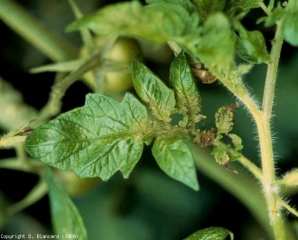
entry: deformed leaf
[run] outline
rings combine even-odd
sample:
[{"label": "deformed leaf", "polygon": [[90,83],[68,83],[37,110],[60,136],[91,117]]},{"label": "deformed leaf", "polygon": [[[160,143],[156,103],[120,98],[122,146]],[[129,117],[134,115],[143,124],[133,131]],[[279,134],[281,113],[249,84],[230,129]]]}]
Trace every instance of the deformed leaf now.
[{"label": "deformed leaf", "polygon": [[60,115],[55,119],[39,127],[35,130],[26,138],[25,145],[26,150],[31,156],[59,169],[73,169],[79,177],[93,177],[97,176],[105,180],[109,179],[116,171],[120,170],[126,179],[139,159],[143,149],[143,143],[149,143],[151,140],[145,137],[147,114],[146,109],[132,94],[126,94],[122,102],[120,103],[108,97],[97,94],[87,94],[85,106],[81,107]]},{"label": "deformed leaf", "polygon": [[233,127],[234,123],[234,117],[235,107],[236,109],[239,105],[238,103],[234,103],[226,106],[221,107],[216,113],[215,117],[216,125],[217,128],[219,133],[227,133],[231,131]]},{"label": "deformed leaf", "polygon": [[235,151],[238,151],[242,149],[243,147],[242,143],[242,139],[238,136],[235,134],[228,134],[229,138],[231,138],[233,144],[235,148]]},{"label": "deformed leaf", "polygon": [[213,155],[217,163],[223,166],[227,164],[231,161],[229,154],[229,148],[231,148],[227,145],[221,144],[217,144],[213,149],[211,153],[211,155]]},{"label": "deformed leaf", "polygon": [[173,113],[176,102],[173,90],[168,88],[165,84],[142,63],[135,57],[132,64],[132,74],[133,84],[137,93],[142,100],[146,103],[154,116],[161,120],[167,122],[171,121],[170,115]]},{"label": "deformed leaf", "polygon": [[183,36],[188,25],[191,18],[186,9],[176,4],[166,4],[166,6],[160,7],[159,4],[155,4],[147,6],[143,6],[137,1],[130,2],[127,2],[112,4],[102,8],[97,12],[86,16],[71,24],[67,29],[69,31],[87,28],[99,35],[116,35],[134,37],[153,42],[159,44]]},{"label": "deformed leaf", "polygon": [[[235,150],[234,152],[231,148],[229,152],[229,158],[230,156],[229,162],[236,161],[243,155],[238,151]],[[237,173],[237,171],[233,170],[231,166],[228,165],[230,164],[226,164],[226,167],[227,165],[229,169],[227,169],[233,172]]]},{"label": "deformed leaf", "polygon": [[238,152],[242,149],[242,143],[241,145],[242,140],[237,135],[233,134],[228,134],[228,135],[232,140],[234,147],[234,148],[231,146],[220,141],[222,137],[222,135],[218,135],[213,144],[214,147],[211,153],[214,157],[217,163],[224,167],[228,170],[232,172],[237,173],[237,171],[233,170],[231,166],[230,167],[230,162],[234,161],[240,158],[242,153]]},{"label": "deformed leaf", "polygon": [[189,148],[185,142],[181,139],[176,137],[167,138],[161,136],[155,141],[152,150],[153,155],[161,169],[168,175],[173,178],[181,182],[195,190],[198,190],[199,188],[196,175],[196,171],[194,163],[192,154]]},{"label": "deformed leaf", "polygon": [[70,233],[82,240],[87,240],[87,233],[82,219],[76,207],[70,198],[64,190],[58,183],[54,178],[49,167],[46,167],[46,179],[48,186],[50,203],[51,211],[52,222],[55,233],[61,235]]},{"label": "deformed leaf", "polygon": [[204,229],[203,229],[196,232],[191,235],[185,239],[183,240],[225,240],[229,235],[230,237],[230,239],[233,240],[234,238],[234,237],[233,233],[226,229],[221,227],[212,227]]},{"label": "deformed leaf", "polygon": [[177,106],[181,112],[190,116],[190,118],[194,123],[199,121],[198,115],[201,110],[201,98],[197,89],[190,66],[189,67],[185,54],[181,53],[174,59],[171,65],[170,72],[170,84],[175,91]]},{"label": "deformed leaf", "polygon": [[257,64],[264,63],[262,62],[267,62],[270,60],[270,56],[267,51],[266,47],[265,40],[261,32],[257,31],[248,31],[242,27],[240,28],[239,29],[239,36],[237,37],[236,46],[237,53],[241,58],[250,63]]},{"label": "deformed leaf", "polygon": [[197,132],[197,135],[194,140],[194,143],[200,145],[202,147],[207,147],[213,144],[214,140],[219,140],[221,136],[220,134],[216,135],[216,130],[215,128],[211,128],[211,129],[207,131],[208,130],[202,130],[204,131]]}]

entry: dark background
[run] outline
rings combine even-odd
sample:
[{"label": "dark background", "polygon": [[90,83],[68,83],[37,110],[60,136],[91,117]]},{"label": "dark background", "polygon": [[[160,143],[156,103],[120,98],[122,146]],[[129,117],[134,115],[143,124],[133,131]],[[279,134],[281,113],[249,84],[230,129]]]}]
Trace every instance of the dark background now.
[{"label": "dark background", "polygon": [[[166,240],[183,239],[196,230],[212,226],[219,226],[224,227],[234,232],[236,239],[250,240],[263,238],[268,239],[246,208],[236,199],[202,173],[198,172],[198,177],[201,189],[196,192],[169,178],[159,170],[148,148],[144,152],[143,156],[128,180],[124,180],[118,172],[109,182],[101,182],[94,188],[85,194],[73,198],[82,215],[89,234],[90,239],[124,240],[128,239],[149,240]],[[274,112],[275,117],[272,122],[277,169],[280,175],[293,168],[297,168],[298,130],[298,87],[297,74],[298,58],[297,49],[292,47],[285,43],[282,53],[277,85]],[[0,21],[0,76],[22,93],[25,102],[39,110],[47,101],[54,79],[54,73],[45,73],[32,75],[27,72],[30,68],[50,63],[51,61],[7,27],[4,23]],[[55,0],[36,1],[32,0],[17,1],[43,24],[79,48],[81,44],[79,33],[65,34],[64,30],[65,26],[74,20],[73,15],[67,1]],[[6,223],[2,227],[2,232],[7,234],[24,233],[51,233],[51,223],[47,196],[40,201],[27,208],[10,219],[4,219]],[[11,170],[0,169],[0,191],[2,200],[11,203],[21,200],[31,189],[36,183],[38,179],[35,175]],[[260,163],[258,150],[257,135],[252,119],[245,109],[241,108],[236,111],[235,133],[242,137],[244,145],[243,154],[256,163]],[[215,112],[219,107],[234,102],[235,98],[218,83],[210,85],[204,85],[197,83],[203,99],[203,114],[207,116],[206,127],[212,126]],[[62,112],[84,105],[85,95],[92,90],[79,81],[71,86],[63,99]],[[245,79],[253,95],[260,102],[266,69],[265,65],[259,65],[254,67],[252,71]],[[148,66],[165,80],[168,75],[168,70],[172,55],[160,56],[156,50],[157,57],[153,58],[145,55]],[[263,12],[254,9],[243,21],[248,30],[257,29],[261,30],[268,39],[272,39],[274,32],[274,28],[266,29],[261,24],[256,26],[255,21]],[[84,13],[93,12],[101,6],[118,1],[82,0],[78,2]],[[11,150],[0,150],[0,159],[15,156],[15,152]],[[294,190],[294,195],[290,198],[290,203],[297,204],[297,195]],[[297,223],[292,217],[288,216],[292,223]]]}]

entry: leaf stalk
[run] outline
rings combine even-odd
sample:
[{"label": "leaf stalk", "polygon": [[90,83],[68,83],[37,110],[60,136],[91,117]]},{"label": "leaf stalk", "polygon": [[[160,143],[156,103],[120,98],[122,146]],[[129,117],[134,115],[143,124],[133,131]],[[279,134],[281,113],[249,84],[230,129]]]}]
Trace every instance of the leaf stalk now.
[{"label": "leaf stalk", "polygon": [[5,22],[8,26],[42,52],[48,57],[54,61],[63,61],[73,59],[77,57],[78,51],[73,45],[52,32],[44,26],[29,14],[20,6],[12,0],[1,0],[0,13],[0,19]]}]

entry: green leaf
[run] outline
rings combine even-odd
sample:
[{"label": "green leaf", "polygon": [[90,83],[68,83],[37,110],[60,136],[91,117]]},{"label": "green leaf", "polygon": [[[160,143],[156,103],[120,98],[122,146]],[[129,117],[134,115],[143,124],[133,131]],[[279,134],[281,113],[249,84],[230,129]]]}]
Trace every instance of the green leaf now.
[{"label": "green leaf", "polygon": [[171,65],[170,72],[170,84],[175,92],[176,99],[177,105],[181,112],[190,116],[190,118],[194,124],[200,120],[199,114],[201,110],[201,98],[197,89],[193,76],[192,72],[185,55],[181,53],[174,59]]},{"label": "green leaf", "polygon": [[266,47],[265,40],[261,32],[257,31],[249,31],[244,28],[241,25],[238,29],[239,33],[239,37],[237,37],[236,46],[237,53],[241,58],[250,63],[254,64],[258,64],[262,63],[267,62],[270,60],[270,56],[267,51]]},{"label": "green leaf", "polygon": [[[221,68],[223,70],[228,71],[234,59],[234,45],[235,39],[232,33],[231,27],[229,21],[227,17],[221,13],[216,13],[209,16],[203,26],[202,35],[200,38],[196,38],[194,49],[189,51],[196,54],[199,59],[206,65],[214,65]],[[187,48],[188,43],[185,43]]]},{"label": "green leaf", "polygon": [[224,228],[218,227],[211,227],[209,228],[203,229],[196,232],[191,235],[184,240],[225,240],[229,235],[230,237],[230,239],[233,240],[234,238],[233,233],[228,230]]},{"label": "green leaf", "polygon": [[[156,9],[157,12],[159,8],[160,9],[166,9],[171,11],[171,7],[172,8],[176,9],[182,13],[182,11],[177,9],[181,7],[189,13],[189,15],[185,14],[184,21],[185,19],[184,32],[185,34],[177,38],[176,40],[178,40],[182,37],[188,36],[189,35],[193,35],[197,36],[198,35],[198,31],[199,21],[200,17],[196,7],[190,0],[147,0],[146,2],[152,6],[153,4]],[[167,39],[167,41],[171,40],[175,40],[173,39]]]},{"label": "green leaf", "polygon": [[267,18],[265,22],[265,26],[267,27],[271,27],[272,26],[285,15],[286,11],[280,6],[278,5]]},{"label": "green leaf", "polygon": [[175,179],[181,182],[195,190],[198,190],[199,188],[196,175],[196,171],[194,163],[192,154],[188,146],[183,140],[176,137],[166,138],[168,137],[159,137],[154,143],[152,150],[153,155],[155,158],[159,166],[166,174]]},{"label": "green leaf", "polygon": [[54,178],[49,167],[46,170],[46,180],[48,185],[49,195],[51,210],[52,223],[56,234],[62,235],[65,234],[74,234],[78,238],[82,240],[87,240],[87,235],[85,227],[82,219],[76,207],[70,198],[64,190],[58,183]]},{"label": "green leaf", "polygon": [[[225,6],[224,13],[231,17],[237,15],[239,16],[241,14],[243,18],[249,10],[253,8],[259,8],[261,2],[262,4],[263,0],[226,0],[226,4]],[[244,12],[244,16],[243,14]]]},{"label": "green leaf", "polygon": [[287,6],[287,9],[292,12],[294,12],[298,11],[298,2],[294,0],[291,0],[286,2]]},{"label": "green leaf", "polygon": [[146,109],[132,94],[126,94],[122,102],[120,103],[108,97],[97,94],[87,94],[85,106],[81,107],[60,115],[55,119],[39,127],[35,130],[26,138],[25,145],[26,150],[31,156],[59,169],[73,169],[79,177],[99,177],[105,180],[109,179],[116,171],[120,170],[126,179],[139,159],[143,149],[143,142],[149,144],[151,139],[146,137],[146,128],[147,114]]},{"label": "green leaf", "polygon": [[240,8],[244,10],[248,10],[254,8],[259,8],[261,3],[264,1],[262,0],[238,0],[236,1],[236,5],[239,9]]},{"label": "green leaf", "polygon": [[170,115],[173,113],[176,102],[173,90],[168,88],[164,83],[143,64],[135,57],[132,64],[132,74],[133,84],[136,91],[139,96],[142,100],[142,101],[146,103],[154,116],[161,120],[167,122],[171,121]]},{"label": "green leaf", "polygon": [[193,19],[186,10],[182,6],[171,4],[163,4],[162,7],[158,4],[149,5],[144,7],[138,1],[134,1],[130,2],[127,2],[112,4],[100,9],[98,12],[88,15],[73,23],[66,29],[69,31],[87,28],[91,30],[98,35],[117,35],[134,37],[160,44],[170,40],[174,40],[187,34],[186,30],[189,26],[189,24]]},{"label": "green leaf", "polygon": [[206,20],[209,15],[216,12],[220,12],[224,9],[226,2],[225,0],[193,0],[194,6],[195,4],[199,13],[200,18],[204,21]]},{"label": "green leaf", "polygon": [[269,27],[275,24],[275,23],[283,18],[284,19],[282,27],[282,32],[284,37],[287,42],[294,46],[298,46],[298,15],[298,5],[297,1],[289,1],[287,6],[285,10],[280,4],[273,10],[273,11],[267,19],[265,23],[265,27]]},{"label": "green leaf", "polygon": [[294,46],[298,46],[298,10],[295,12],[287,12],[286,16],[285,14],[284,22],[282,28],[283,35],[286,41],[292,45]]},{"label": "green leaf", "polygon": [[218,133],[227,133],[231,131],[233,127],[234,123],[234,116],[235,108],[239,107],[238,103],[234,103],[226,106],[221,107],[216,113],[215,116],[216,126],[218,130]]},{"label": "green leaf", "polygon": [[182,6],[185,9],[190,13],[194,12],[196,9],[193,3],[189,0],[146,0],[146,3],[151,4],[161,4],[165,3],[170,4]]},{"label": "green leaf", "polygon": [[267,19],[264,26],[268,27],[273,25],[278,21],[282,19],[284,19],[282,27],[282,31],[285,41],[294,46],[298,46],[298,5],[297,1],[289,1],[287,6],[286,9],[283,8],[279,5],[274,9],[272,13]]}]

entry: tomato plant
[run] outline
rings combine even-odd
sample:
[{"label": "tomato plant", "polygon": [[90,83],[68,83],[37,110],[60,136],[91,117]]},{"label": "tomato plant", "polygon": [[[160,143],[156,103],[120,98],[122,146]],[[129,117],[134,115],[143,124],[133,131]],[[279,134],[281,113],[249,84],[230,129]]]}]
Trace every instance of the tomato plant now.
[{"label": "tomato plant", "polygon": [[[224,239],[228,238],[292,240],[297,238],[297,212],[289,199],[294,201],[297,188],[297,167],[294,161],[275,159],[278,152],[295,159],[296,109],[295,93],[296,54],[294,50],[298,45],[297,23],[298,4],[293,0],[287,2],[254,0],[245,1],[165,0],[129,1],[102,5],[95,13],[84,14],[75,0],[69,0],[68,4],[76,19],[65,27],[68,34],[80,33],[81,42],[71,42],[45,28],[12,0],[1,0],[0,17],[4,23],[51,59],[50,64],[39,64],[30,69],[31,77],[55,76],[48,89],[49,97],[42,107],[35,109],[22,100],[20,93],[4,80],[0,81],[1,126],[6,133],[0,139],[0,148],[15,150],[0,161],[0,167],[37,176],[33,188],[12,205],[5,197],[0,198],[1,214],[5,220],[0,223],[5,230],[8,220],[47,195],[50,207],[51,229],[48,236],[65,238],[70,235],[80,239],[142,239]],[[151,49],[163,48],[170,50],[173,56],[167,64],[152,61],[146,54]],[[226,198],[219,188],[203,177],[201,172],[238,199]],[[32,96],[37,97],[36,83],[31,82],[28,90]],[[250,224],[242,215],[244,205],[250,213]],[[70,102],[76,106],[67,109],[67,98],[73,94]],[[274,132],[282,133],[274,146]],[[72,103],[81,96],[86,102]],[[293,55],[284,57],[289,48]],[[224,199],[217,208],[218,199]],[[289,217],[285,212],[291,213],[295,218]]]}]

